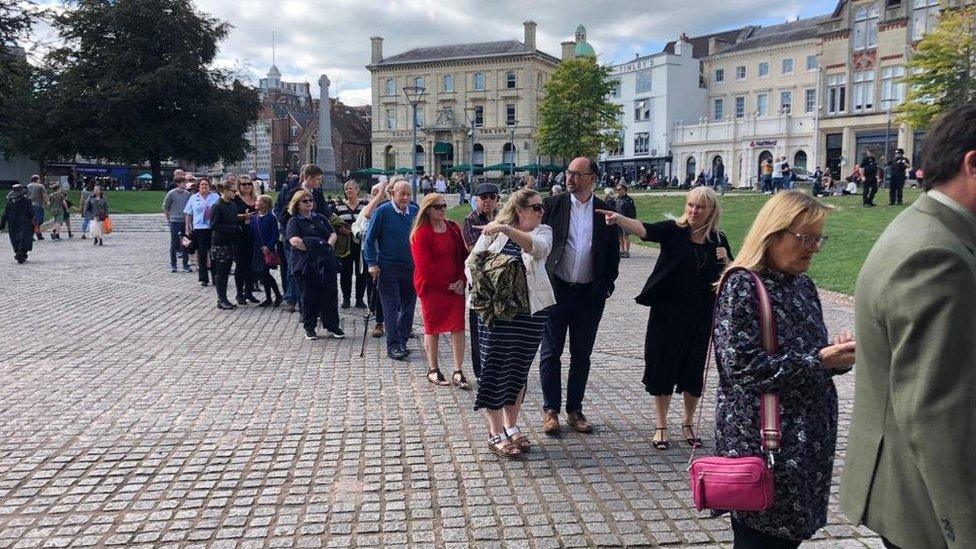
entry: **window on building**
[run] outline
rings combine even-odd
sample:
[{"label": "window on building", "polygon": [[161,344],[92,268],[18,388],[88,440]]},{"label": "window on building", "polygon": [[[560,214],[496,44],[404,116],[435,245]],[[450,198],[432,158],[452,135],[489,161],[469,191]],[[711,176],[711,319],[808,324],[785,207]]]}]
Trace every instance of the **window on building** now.
[{"label": "window on building", "polygon": [[650,110],[649,101],[646,99],[642,99],[634,102],[634,119],[638,122],[650,120]]},{"label": "window on building", "polygon": [[867,70],[863,71],[858,71],[853,73],[853,110],[857,112],[873,110],[874,106],[874,84],[875,74],[874,70]]},{"label": "window on building", "polygon": [[414,78],[414,86],[418,88],[425,88],[424,84],[425,80],[423,76],[419,76]]},{"label": "window on building", "polygon": [[616,140],[614,144],[608,151],[608,156],[620,156],[624,154],[625,138],[625,132],[622,130],[615,132]]},{"label": "window on building", "polygon": [[718,121],[722,120],[724,117],[724,100],[720,98],[713,100],[713,120]]},{"label": "window on building", "polygon": [[396,130],[396,114],[395,109],[386,109],[386,129],[390,131]]},{"label": "window on building", "polygon": [[761,78],[769,76],[769,62],[762,62],[758,64],[758,76]]},{"label": "window on building", "polygon": [[794,71],[794,58],[786,58],[781,60],[781,74],[792,74]]},{"label": "window on building", "polygon": [[921,40],[927,33],[932,31],[937,25],[939,20],[941,8],[940,0],[913,0],[912,10],[911,25],[912,40],[915,41]]},{"label": "window on building", "polygon": [[386,86],[386,95],[391,96],[396,95],[395,84],[395,78],[387,78],[385,86]]},{"label": "window on building", "polygon": [[735,98],[735,118],[744,118],[745,114],[745,97],[741,96]]},{"label": "window on building", "polygon": [[724,83],[725,79],[725,73],[724,69],[719,68],[714,70],[714,83],[719,84]]},{"label": "window on building", "polygon": [[793,98],[792,91],[780,91],[780,108],[782,113],[787,114],[792,112],[792,100]]},{"label": "window on building", "polygon": [[853,49],[856,51],[874,48],[877,46],[878,25],[880,14],[880,5],[876,2],[869,5],[862,5],[856,10],[855,15]]},{"label": "window on building", "polygon": [[506,104],[506,124],[509,125],[516,123],[516,104]]},{"label": "window on building", "polygon": [[744,80],[746,77],[746,67],[744,66],[737,66],[735,70],[736,81],[737,80]]},{"label": "window on building", "polygon": [[646,93],[651,91],[652,87],[652,79],[651,70],[650,69],[637,72],[636,77],[636,93]]},{"label": "window on building", "polygon": [[842,113],[846,111],[846,92],[847,78],[846,74],[838,74],[827,76],[827,112],[830,114]]},{"label": "window on building", "polygon": [[485,76],[483,72],[476,72],[473,76],[473,85],[475,91],[481,91],[485,90]]},{"label": "window on building", "polygon": [[634,148],[634,155],[645,155],[649,153],[650,145],[650,134],[646,132],[635,133]]},{"label": "window on building", "polygon": [[769,97],[767,93],[761,93],[756,95],[756,108],[757,116],[761,117],[768,115],[768,109]]},{"label": "window on building", "polygon": [[816,89],[806,89],[804,92],[804,113],[813,113],[816,108]]},{"label": "window on building", "polygon": [[474,121],[474,127],[484,127],[484,106],[475,106]]},{"label": "window on building", "polygon": [[612,82],[611,97],[615,98],[619,98],[621,95],[621,84],[620,80],[615,80]]},{"label": "window on building", "polygon": [[506,89],[512,89],[516,88],[516,75],[515,71],[508,71],[506,74]]},{"label": "window on building", "polygon": [[[892,66],[882,68],[882,82],[881,103],[882,107],[886,109],[895,107],[904,102],[905,96],[905,83],[898,81],[905,76],[905,66]],[[889,98],[895,101],[886,102]]]},{"label": "window on building", "polygon": [[816,70],[819,65],[817,55],[807,55],[806,58],[806,70],[809,71]]},{"label": "window on building", "polygon": [[454,84],[453,75],[444,75],[442,79],[442,87],[444,92],[454,92]]}]

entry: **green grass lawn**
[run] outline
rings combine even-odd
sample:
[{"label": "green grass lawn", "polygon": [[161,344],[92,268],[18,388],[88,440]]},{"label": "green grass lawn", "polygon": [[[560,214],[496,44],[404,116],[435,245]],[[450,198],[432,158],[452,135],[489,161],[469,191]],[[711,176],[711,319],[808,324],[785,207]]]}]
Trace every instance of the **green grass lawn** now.
[{"label": "green grass lawn", "polygon": [[[130,214],[160,213],[165,191],[105,191],[110,213]],[[69,200],[73,203],[72,214],[78,214],[77,210],[80,206],[80,191],[74,190],[69,193]],[[6,195],[9,190],[5,190],[0,195],[0,208],[4,207],[6,200]]]},{"label": "green grass lawn", "polygon": [[[906,207],[887,207],[887,190],[882,189],[875,201],[880,206],[873,208],[862,208],[860,196],[849,196],[824,199],[837,208],[826,221],[825,232],[830,238],[823,249],[814,259],[809,274],[819,287],[852,295],[858,273],[867,255],[877,238],[894,217]],[[738,251],[747,232],[759,210],[769,197],[752,193],[731,193],[722,198],[723,215],[722,228],[730,240],[734,254]],[[647,222],[655,222],[679,216],[683,210],[684,196],[657,196],[637,195],[635,199],[640,219]],[[464,205],[450,210],[451,219],[462,220],[470,211],[470,206]],[[905,189],[905,204],[913,202],[920,194],[916,189]]]}]

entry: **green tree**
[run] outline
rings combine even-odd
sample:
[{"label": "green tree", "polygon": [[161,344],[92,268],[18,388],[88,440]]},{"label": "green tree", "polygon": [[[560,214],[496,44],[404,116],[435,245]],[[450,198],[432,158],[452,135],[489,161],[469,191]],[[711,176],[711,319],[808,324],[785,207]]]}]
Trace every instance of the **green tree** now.
[{"label": "green tree", "polygon": [[963,8],[949,8],[944,5],[939,24],[921,40],[914,55],[908,65],[908,75],[905,79],[908,89],[906,101],[899,109],[900,120],[915,128],[927,128],[937,115],[954,107],[976,102],[976,6],[971,5]]},{"label": "green tree", "polygon": [[18,111],[27,92],[26,86],[30,75],[30,66],[15,47],[20,42],[27,39],[34,24],[43,13],[37,9],[33,2],[22,1],[20,2],[0,2],[0,149],[6,151],[9,145],[9,139],[13,131]]},{"label": "green tree", "polygon": [[160,167],[164,159],[181,159],[201,163],[240,161],[246,152],[245,130],[257,117],[260,106],[257,91],[232,78],[231,72],[212,67],[220,41],[227,36],[231,25],[196,11],[191,0],[77,0],[75,7],[54,18],[54,25],[66,44],[48,55],[49,66],[58,67],[56,94],[50,105],[50,116],[67,136],[74,151],[86,156],[135,163],[149,161],[155,184],[161,182]]},{"label": "green tree", "polygon": [[537,143],[540,154],[564,158],[572,158],[580,156],[596,157],[603,149],[613,147],[617,142],[616,132],[620,129],[617,119],[622,109],[608,100],[615,84],[611,77],[611,68],[598,65],[594,59],[588,57],[564,61],[557,67],[545,87],[545,96],[539,107],[539,127],[537,133]]}]

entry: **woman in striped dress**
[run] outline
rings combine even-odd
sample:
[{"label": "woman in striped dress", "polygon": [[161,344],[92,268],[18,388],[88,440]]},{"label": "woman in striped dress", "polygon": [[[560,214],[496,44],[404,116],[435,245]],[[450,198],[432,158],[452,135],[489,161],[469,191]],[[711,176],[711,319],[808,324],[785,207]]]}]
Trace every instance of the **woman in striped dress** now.
[{"label": "woman in striped dress", "polygon": [[472,249],[471,256],[485,250],[521,258],[528,290],[529,308],[520,312],[509,322],[496,317],[490,324],[485,324],[479,317],[478,326],[482,365],[482,372],[474,409],[485,409],[489,430],[489,449],[501,457],[509,459],[517,457],[531,448],[530,440],[518,429],[517,422],[524,395],[529,369],[538,351],[545,323],[545,309],[555,302],[545,263],[552,246],[552,231],[549,226],[541,224],[544,210],[540,195],[534,190],[522,189],[513,193],[492,222],[482,227],[482,235]]}]

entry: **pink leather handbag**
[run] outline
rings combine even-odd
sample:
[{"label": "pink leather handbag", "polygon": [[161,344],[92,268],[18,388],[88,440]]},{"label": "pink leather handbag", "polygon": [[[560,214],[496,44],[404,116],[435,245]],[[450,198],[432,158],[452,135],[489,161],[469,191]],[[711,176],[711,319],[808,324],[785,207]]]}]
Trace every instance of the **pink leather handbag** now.
[{"label": "pink leather handbag", "polygon": [[[689,471],[693,501],[699,511],[706,509],[726,511],[763,511],[770,507],[774,500],[773,457],[780,447],[780,412],[778,395],[766,393],[761,396],[760,408],[761,420],[761,447],[767,458],[754,456],[737,458],[711,457],[693,458],[696,449],[692,448]],[[757,289],[759,320],[763,347],[770,354],[777,352],[776,327],[772,310],[771,300],[762,282],[753,271],[737,267],[726,272],[721,281],[719,288],[721,292],[729,275],[737,271],[745,272],[751,277]],[[696,433],[700,432],[702,403],[700,402]],[[712,346],[710,342],[708,353],[710,357]],[[706,383],[708,357],[706,357]]]}]

